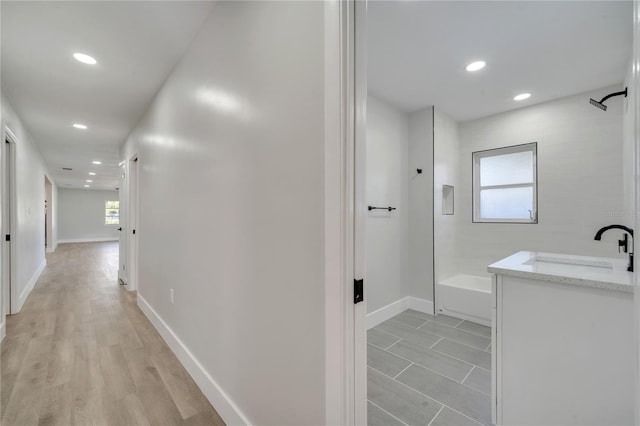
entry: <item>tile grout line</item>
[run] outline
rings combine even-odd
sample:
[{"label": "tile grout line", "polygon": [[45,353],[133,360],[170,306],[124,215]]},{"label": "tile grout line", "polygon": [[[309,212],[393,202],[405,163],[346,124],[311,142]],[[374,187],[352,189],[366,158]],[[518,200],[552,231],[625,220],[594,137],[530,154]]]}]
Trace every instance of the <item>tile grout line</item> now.
[{"label": "tile grout line", "polygon": [[[373,369],[373,370],[390,378],[399,384],[411,390],[416,392],[421,395],[442,405],[445,406],[455,412],[464,416],[481,425],[482,423],[472,418],[449,406],[435,397],[426,394],[396,379],[390,377],[390,376],[386,375],[375,368],[369,367]],[[427,370],[437,374],[440,374],[428,369]],[[475,391],[473,388],[467,387],[468,388]],[[442,376],[445,377],[447,376]]]},{"label": "tile grout line", "polygon": [[[488,338],[490,339],[490,336],[488,337],[485,335],[472,331],[461,328],[460,327],[465,321],[473,324],[477,324],[470,321],[463,320],[462,322],[455,327],[453,327],[461,331],[467,332],[473,334],[477,336]],[[482,323],[477,325],[481,325],[482,327]],[[490,329],[491,331],[491,327],[487,327]],[[488,326],[483,326],[486,327]]]},{"label": "tile grout line", "polygon": [[445,406],[449,409],[455,412],[479,425],[483,426],[483,424],[477,420],[447,405],[443,404]]},{"label": "tile grout line", "polygon": [[433,350],[434,345],[435,346],[444,339],[444,337],[440,337],[438,341],[437,341],[428,348],[428,349]]},{"label": "tile grout line", "polygon": [[[395,354],[389,351],[388,353],[397,357],[412,364],[429,371],[429,372],[433,373],[450,380],[456,383],[463,385],[464,384],[455,379],[430,368],[421,364],[412,361],[401,356]],[[390,378],[394,379],[399,376],[400,373],[394,377],[379,370],[367,364],[367,367],[371,368],[376,371]],[[458,360],[464,363],[473,367],[475,365],[464,362],[466,361]],[[403,371],[409,368],[412,365],[410,365],[403,370]]]},{"label": "tile grout line", "polygon": [[465,381],[470,375],[476,367],[475,364],[472,368],[467,374],[462,381],[461,384],[466,384],[464,383]]},{"label": "tile grout line", "polygon": [[443,410],[445,407],[444,403],[443,405],[442,403],[441,407],[436,414],[430,421],[427,426],[431,426],[431,425],[433,422]]},{"label": "tile grout line", "polygon": [[[479,337],[491,341],[491,339],[484,336],[483,336],[469,332],[465,330],[460,329],[453,327],[452,327],[439,323],[436,322],[438,325],[457,331],[457,332],[470,335],[472,337]],[[449,337],[450,340],[455,340],[458,342],[467,346],[473,347],[476,349],[481,350],[485,350],[480,348],[476,347],[460,342],[455,339]],[[425,325],[426,323],[421,325],[418,329],[426,333],[433,334],[435,333],[431,332],[422,329],[421,327]]]},{"label": "tile grout line", "polygon": [[[460,361],[473,366],[484,369],[484,370],[491,371],[491,370],[478,365],[468,361],[466,361],[454,356],[441,351],[436,348],[432,349],[432,350],[437,352],[440,354],[445,355],[456,360]],[[482,351],[482,350],[477,349],[477,350]]]},{"label": "tile grout line", "polygon": [[[396,344],[402,340],[402,338],[399,338],[399,339],[390,345],[389,345],[385,348],[383,348],[385,351]],[[396,337],[398,336],[393,336]]]},{"label": "tile grout line", "polygon": [[368,399],[367,398],[367,402],[368,402],[381,410],[389,415],[395,419],[399,421],[404,425],[409,426],[408,424],[397,417],[388,411]]},{"label": "tile grout line", "polygon": [[401,371],[393,377],[391,378],[395,379],[399,376],[405,371],[413,365],[414,365],[414,362],[410,362],[412,363],[406,367]]}]

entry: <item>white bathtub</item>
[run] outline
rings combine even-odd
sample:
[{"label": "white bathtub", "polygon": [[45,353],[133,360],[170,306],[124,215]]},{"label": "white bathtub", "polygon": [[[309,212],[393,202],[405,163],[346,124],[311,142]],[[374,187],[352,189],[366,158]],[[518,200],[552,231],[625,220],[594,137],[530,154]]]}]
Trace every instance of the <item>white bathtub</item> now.
[{"label": "white bathtub", "polygon": [[491,317],[492,299],[491,278],[471,275],[459,274],[437,283],[436,301],[438,313],[446,314],[458,318],[489,326],[491,326]]}]

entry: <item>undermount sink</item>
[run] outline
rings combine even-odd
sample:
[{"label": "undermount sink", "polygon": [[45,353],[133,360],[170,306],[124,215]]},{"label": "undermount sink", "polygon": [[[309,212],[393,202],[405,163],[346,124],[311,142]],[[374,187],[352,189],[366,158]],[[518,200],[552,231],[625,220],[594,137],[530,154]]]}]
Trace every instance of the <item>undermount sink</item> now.
[{"label": "undermount sink", "polygon": [[588,259],[584,259],[568,257],[554,256],[549,256],[539,255],[534,257],[522,263],[528,265],[533,265],[537,263],[545,263],[562,264],[580,266],[585,266],[601,268],[613,269],[613,264],[609,261],[604,260]]}]

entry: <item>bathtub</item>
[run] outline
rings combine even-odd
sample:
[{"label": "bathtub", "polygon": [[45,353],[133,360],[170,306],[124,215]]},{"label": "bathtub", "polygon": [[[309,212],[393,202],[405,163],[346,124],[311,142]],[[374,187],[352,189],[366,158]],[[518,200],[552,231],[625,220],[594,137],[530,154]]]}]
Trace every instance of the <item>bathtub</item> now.
[{"label": "bathtub", "polygon": [[437,283],[436,294],[437,312],[488,326],[491,326],[492,292],[491,278],[471,275],[459,274]]}]

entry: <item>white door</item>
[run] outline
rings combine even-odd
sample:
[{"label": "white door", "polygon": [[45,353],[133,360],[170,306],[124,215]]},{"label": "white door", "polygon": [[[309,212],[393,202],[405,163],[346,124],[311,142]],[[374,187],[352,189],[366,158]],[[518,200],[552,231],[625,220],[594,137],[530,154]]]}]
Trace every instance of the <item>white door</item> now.
[{"label": "white door", "polygon": [[17,307],[17,291],[13,285],[14,270],[13,247],[15,236],[13,232],[14,187],[15,157],[14,153],[15,139],[9,130],[5,128],[5,143],[2,150],[2,217],[2,277],[4,306],[3,307],[3,314],[9,314],[16,313]]},{"label": "white door", "polygon": [[138,173],[139,169],[138,156],[134,155],[129,161],[128,194],[128,200],[127,204],[128,210],[127,220],[128,244],[127,249],[128,255],[127,270],[127,289],[131,291],[138,289],[138,266],[137,262],[138,246]]},{"label": "white door", "polygon": [[120,210],[119,224],[118,228],[119,232],[119,265],[118,278],[124,283],[128,283],[127,272],[127,224],[126,214],[121,213],[126,210],[127,185],[126,176],[126,162],[122,162],[120,169],[119,202]]}]

